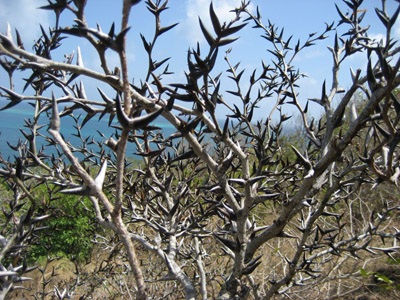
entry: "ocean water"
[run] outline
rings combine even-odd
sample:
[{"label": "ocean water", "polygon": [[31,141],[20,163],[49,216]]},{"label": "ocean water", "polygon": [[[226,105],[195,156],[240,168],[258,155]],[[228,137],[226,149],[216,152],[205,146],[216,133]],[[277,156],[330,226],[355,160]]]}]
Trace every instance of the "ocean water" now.
[{"label": "ocean water", "polygon": [[[4,159],[13,161],[17,155],[18,157],[18,152],[11,149],[8,145],[16,146],[20,139],[25,142],[25,138],[21,131],[21,129],[30,134],[29,128],[24,127],[25,120],[32,120],[33,116],[33,108],[31,109],[9,109],[4,111],[0,111],[0,152]],[[99,135],[98,131],[108,137],[115,133],[115,129],[108,126],[108,116],[104,116],[99,122],[98,116],[94,116],[90,121],[85,124],[81,131],[83,138],[90,137],[89,140],[93,138],[97,141],[105,141],[105,138]],[[69,116],[61,117],[61,131],[65,139],[70,141],[75,146],[80,146],[81,144],[78,138],[72,134],[76,134],[75,121]],[[166,137],[176,131],[173,126],[160,116],[150,125],[159,126]],[[47,131],[50,121],[44,114],[39,120],[39,124],[44,126],[38,131],[44,135],[50,135]],[[128,144],[127,153],[127,157],[135,157],[136,150],[134,144]],[[37,137],[38,148],[42,145],[47,145],[46,140],[42,137]],[[55,149],[51,149],[51,147],[46,147],[46,154],[50,154],[55,153]],[[111,124],[118,125],[116,117]],[[84,118],[83,114],[79,120],[81,124]],[[96,150],[95,146],[91,144],[92,149]]]}]

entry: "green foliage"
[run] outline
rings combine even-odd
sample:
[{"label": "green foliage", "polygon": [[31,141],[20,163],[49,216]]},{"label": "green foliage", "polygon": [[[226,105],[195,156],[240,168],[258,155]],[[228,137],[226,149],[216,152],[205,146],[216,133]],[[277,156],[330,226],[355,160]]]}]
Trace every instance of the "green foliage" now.
[{"label": "green foliage", "polygon": [[94,217],[87,208],[91,205],[89,200],[78,196],[62,196],[62,197],[52,201],[49,205],[52,211],[52,216],[41,225],[49,227],[38,235],[34,245],[30,249],[28,256],[28,260],[35,261],[47,256],[59,256],[74,260],[82,261],[89,259],[93,245],[91,241],[96,225],[94,221]]},{"label": "green foliage", "polygon": [[361,268],[360,271],[362,277],[367,278],[371,276],[373,276],[375,281],[379,283],[381,287],[387,290],[391,289],[395,289],[400,290],[400,285],[396,283],[385,275],[381,273],[377,272],[367,272],[365,269]]},{"label": "green foliage", "polygon": [[387,259],[387,263],[391,265],[395,265],[400,264],[400,254],[398,255],[394,255],[394,257],[393,258],[395,259],[390,258]]},{"label": "green foliage", "polygon": [[372,272],[368,272],[363,268],[360,269],[361,276],[367,278],[365,277],[370,277],[368,276],[375,274]]},{"label": "green foliage", "polygon": [[[51,185],[42,184],[35,187],[31,190],[32,197],[37,200],[36,206],[41,214],[51,214],[50,218],[40,222],[40,227],[45,227],[45,230],[36,231],[32,240],[32,246],[26,249],[28,262],[31,263],[39,261],[47,257],[61,256],[69,259],[82,261],[89,258],[93,245],[91,241],[96,226],[94,214],[91,210],[91,203],[89,199],[77,196],[67,195],[51,199],[50,192],[55,187]],[[0,183],[0,201],[8,208],[6,199],[12,198],[12,188],[4,183]],[[21,210],[17,215],[22,215],[27,213],[28,205],[23,205]],[[4,230],[12,230],[10,223]],[[2,218],[1,222],[6,222]],[[7,260],[3,261],[7,264]]]}]

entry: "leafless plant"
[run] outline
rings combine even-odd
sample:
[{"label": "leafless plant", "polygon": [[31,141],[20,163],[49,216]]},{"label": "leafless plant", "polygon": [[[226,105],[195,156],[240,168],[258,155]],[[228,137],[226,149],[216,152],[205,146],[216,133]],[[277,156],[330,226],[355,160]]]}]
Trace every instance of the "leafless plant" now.
[{"label": "leafless plant", "polygon": [[[29,195],[34,186],[47,184],[50,194],[63,193],[89,197],[98,223],[115,233],[122,244],[134,281],[126,281],[127,296],[139,299],[164,299],[169,297],[191,299],[270,299],[276,294],[288,294],[312,288],[315,284],[342,274],[329,264],[335,256],[344,255],[336,263],[340,265],[349,257],[359,258],[364,253],[393,255],[399,248],[396,243],[400,233],[392,226],[400,205],[381,198],[369,203],[360,198],[361,189],[379,188],[384,182],[396,189],[400,172],[398,149],[400,102],[395,92],[400,83],[399,49],[390,35],[400,8],[392,15],[387,14],[384,0],[375,13],[386,29],[386,40],[382,42],[371,39],[362,21],[367,12],[362,9],[362,0],[347,0],[342,4],[352,12],[346,15],[338,5],[339,23],[326,25],[324,32],[311,34],[305,42],[294,42],[273,24],[264,25],[258,9],[255,14],[248,10],[249,1],[245,1],[235,10],[236,16],[231,22],[221,24],[211,3],[209,12],[213,27],[211,32],[200,19],[200,27],[208,44],[206,49],[188,49],[186,82],[167,84],[162,82],[169,73],[168,59],[156,60],[153,51],[159,37],[174,28],[177,24],[162,26],[161,16],[169,1],[146,1],[147,8],[155,17],[156,30],[152,40],[142,36],[149,63],[146,78],[139,87],[130,81],[126,52],[126,39],[130,9],[140,1],[123,0],[122,28],[118,34],[113,23],[108,33],[88,26],[85,17],[86,0],[56,0],[41,8],[56,12],[56,26],[47,32],[44,28],[32,52],[25,50],[18,33],[15,40],[10,32],[0,35],[0,61],[10,78],[8,87],[1,86],[1,95],[10,101],[2,110],[26,101],[34,103],[34,119],[27,122],[28,133],[23,131],[26,142],[16,146],[21,153],[14,162],[1,161],[0,176],[12,185],[16,194],[32,203],[29,213],[36,214],[35,200]],[[308,104],[302,104],[298,97],[298,81],[303,76],[294,65],[294,59],[301,52],[335,32],[334,45],[329,48],[332,54],[331,87],[323,82],[320,98],[309,99],[322,108],[325,114],[318,120],[309,118]],[[227,73],[214,77],[212,73],[225,45],[233,45],[241,29],[251,24],[259,30],[274,57],[269,64],[264,63],[245,80],[240,64],[231,62],[228,49],[223,57],[228,67]],[[73,55],[67,55],[64,63],[53,60],[50,53],[62,45],[62,38],[70,34],[89,41],[98,53],[103,71],[98,72],[85,67],[78,49],[75,65]],[[300,114],[308,139],[300,145],[285,143],[281,132],[290,117],[281,112],[281,107],[293,105]],[[109,116],[109,127],[116,115],[118,122],[113,135],[91,140],[85,137],[84,126],[94,116]],[[362,52],[368,59],[368,70],[351,70],[352,83],[344,90],[339,83],[339,69],[353,54]],[[73,144],[62,133],[64,117],[81,111],[85,113],[82,123],[76,118],[79,144]],[[27,97],[13,88],[15,72],[31,70],[25,84],[35,93]],[[168,137],[151,124],[161,115],[177,130]],[[88,99],[84,87],[86,77],[98,81],[99,99]],[[134,145],[142,162],[131,169],[127,162],[126,151],[128,143]],[[120,57],[120,70],[111,71],[105,55],[106,51],[115,51]],[[59,17],[67,9],[76,16],[73,26],[59,28]],[[252,118],[257,108],[272,101],[270,114],[263,121]],[[224,94],[221,78],[224,74],[231,79],[236,89]],[[230,111],[223,123],[219,121],[216,111],[219,106]],[[38,121],[40,116],[49,117],[48,135]],[[168,290],[157,289],[154,283],[171,282]],[[364,101],[357,106],[351,104],[361,91]],[[116,93],[111,97],[104,92],[103,86],[111,87]],[[39,148],[38,140],[45,138],[46,148]],[[3,245],[2,258],[11,251]],[[232,104],[228,97],[234,97],[241,105]],[[324,266],[330,266],[332,272],[322,273]],[[327,296],[347,291],[327,291]],[[138,246],[146,258],[138,257]],[[12,275],[0,272],[1,279]],[[375,244],[378,237],[385,243]],[[60,104],[69,104],[60,111]],[[89,145],[98,146],[93,151]]]}]

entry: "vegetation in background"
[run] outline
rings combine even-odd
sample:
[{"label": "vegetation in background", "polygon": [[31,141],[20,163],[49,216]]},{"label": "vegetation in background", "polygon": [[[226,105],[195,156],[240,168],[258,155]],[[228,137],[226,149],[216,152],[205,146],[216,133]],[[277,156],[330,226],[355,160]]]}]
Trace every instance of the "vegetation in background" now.
[{"label": "vegetation in background", "polygon": [[51,217],[40,224],[46,227],[45,229],[37,233],[33,244],[28,250],[27,256],[29,264],[36,261],[42,261],[48,257],[65,257],[72,260],[87,261],[90,257],[93,246],[92,240],[94,239],[96,227],[94,215],[90,210],[91,203],[87,200],[78,196],[63,196],[52,201],[51,204],[47,205],[46,210],[51,211]]}]

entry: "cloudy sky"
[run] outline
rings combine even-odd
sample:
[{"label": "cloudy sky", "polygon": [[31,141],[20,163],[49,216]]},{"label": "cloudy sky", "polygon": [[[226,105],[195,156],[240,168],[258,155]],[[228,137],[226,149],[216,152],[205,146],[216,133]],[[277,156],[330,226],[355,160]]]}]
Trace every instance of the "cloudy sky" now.
[{"label": "cloudy sky", "polygon": [[17,27],[23,39],[30,42],[34,40],[34,37],[38,36],[40,32],[39,24],[42,24],[48,28],[51,16],[47,11],[37,9],[37,7],[43,5],[44,1],[36,0],[0,0],[0,31],[5,33],[7,20],[13,28]]},{"label": "cloudy sky", "polygon": [[[163,26],[178,22],[178,26],[161,38],[155,50],[155,56],[160,58],[171,57],[169,69],[175,73],[170,80],[182,81],[184,77],[187,50],[191,47],[195,47],[198,41],[206,52],[206,43],[199,28],[198,17],[202,18],[207,26],[211,27],[209,20],[209,8],[210,0],[170,0],[168,4],[170,9],[165,12],[161,22]],[[293,44],[300,38],[303,42],[311,32],[321,32],[325,27],[325,22],[330,23],[338,19],[334,3],[338,4],[346,12],[346,6],[340,1],[300,0],[253,0],[250,9],[254,11],[258,5],[265,24],[270,20],[280,28],[284,27],[286,37],[293,35]],[[14,28],[18,28],[25,42],[29,45],[40,35],[39,23],[45,28],[53,27],[54,17],[52,13],[36,8],[48,4],[47,0],[0,0],[0,31],[5,33],[8,20],[14,35]],[[296,63],[302,72],[308,75],[302,82],[301,98],[319,97],[321,81],[326,78],[329,83],[329,73],[332,59],[326,47],[331,39],[319,46],[310,48],[297,58]],[[143,33],[149,40],[154,29],[154,23],[151,15],[147,10],[144,1],[134,7],[130,18],[129,51],[130,71],[136,82],[141,82],[147,61],[139,33]],[[245,74],[250,75],[253,69],[260,65],[261,60],[268,62],[271,58],[266,50],[268,46],[265,40],[259,37],[262,32],[253,29],[249,26],[240,32],[241,37],[232,47],[231,60],[235,63],[241,60],[241,66],[247,69]],[[97,22],[106,33],[115,20],[118,29],[120,25],[121,6],[122,0],[88,0],[88,4],[86,9],[89,26],[96,27]],[[81,48],[85,66],[99,70],[98,58],[92,54],[90,45],[75,38],[64,39],[63,53],[76,52],[78,45]],[[378,38],[382,36],[382,27],[376,16],[373,5],[379,5],[382,1],[374,0],[365,0],[364,9],[368,10],[364,24],[370,24],[373,29],[371,33]],[[214,0],[214,7],[221,21],[229,21],[233,15],[229,11],[239,5],[242,0]],[[353,58],[352,63],[357,67],[365,67],[366,61],[365,53]],[[66,13],[61,17],[61,25],[65,26],[73,24],[74,15]],[[387,0],[387,7],[389,12],[394,12],[398,4],[393,0]],[[223,59],[224,53],[220,52],[220,70],[225,70],[227,66]],[[118,57],[114,54],[109,55],[110,64],[118,65]],[[397,22],[394,29],[395,37],[400,38],[400,22]],[[5,74],[0,72],[0,85],[7,79]],[[347,78],[350,72],[345,70]],[[228,50],[226,46],[223,51]]]}]

